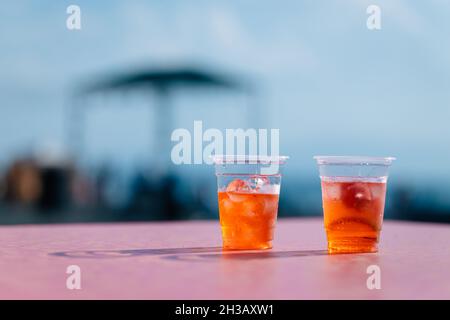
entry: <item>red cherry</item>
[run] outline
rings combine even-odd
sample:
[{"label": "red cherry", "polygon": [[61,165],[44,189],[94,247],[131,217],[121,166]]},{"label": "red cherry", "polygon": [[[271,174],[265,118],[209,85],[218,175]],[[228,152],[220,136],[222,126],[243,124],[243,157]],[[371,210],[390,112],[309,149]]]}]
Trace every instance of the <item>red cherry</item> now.
[{"label": "red cherry", "polygon": [[345,205],[356,209],[360,210],[364,208],[369,205],[372,200],[372,195],[370,190],[370,186],[365,183],[359,182],[346,182],[341,184],[341,198]]}]

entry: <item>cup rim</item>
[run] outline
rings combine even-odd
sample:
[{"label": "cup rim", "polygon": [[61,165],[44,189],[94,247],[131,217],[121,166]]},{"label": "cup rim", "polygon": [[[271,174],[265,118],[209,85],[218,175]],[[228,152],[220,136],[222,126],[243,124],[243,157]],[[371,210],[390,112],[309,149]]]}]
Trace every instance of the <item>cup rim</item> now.
[{"label": "cup rim", "polygon": [[313,159],[315,159],[318,165],[375,165],[388,166],[397,158],[393,157],[383,157],[361,156],[314,156]]},{"label": "cup rim", "polygon": [[272,156],[250,155],[213,155],[209,157],[211,158],[214,164],[274,164],[272,163],[279,164],[283,164],[290,158],[287,156],[276,156],[270,155]]}]

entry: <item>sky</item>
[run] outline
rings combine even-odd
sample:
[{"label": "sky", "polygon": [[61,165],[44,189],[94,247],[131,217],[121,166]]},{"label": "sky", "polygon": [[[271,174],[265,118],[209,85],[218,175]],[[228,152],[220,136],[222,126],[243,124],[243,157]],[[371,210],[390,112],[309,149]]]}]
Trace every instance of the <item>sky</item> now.
[{"label": "sky", "polygon": [[[281,152],[291,157],[285,175],[300,177],[318,173],[311,156],[318,154],[351,154],[398,157],[392,171],[398,178],[421,181],[432,178],[450,180],[450,131],[449,120],[450,84],[450,3],[444,0],[326,1],[239,1],[16,1],[7,0],[1,4],[0,18],[0,163],[5,163],[14,156],[44,147],[67,148],[67,112],[74,89],[93,77],[114,71],[156,67],[193,65],[237,75],[258,89],[250,98],[239,93],[208,91],[197,93],[181,91],[172,97],[174,127],[192,128],[194,120],[202,119],[205,127],[230,128],[256,125],[242,118],[242,108],[249,108],[250,119],[262,118],[265,128],[280,128]],[[129,165],[137,162],[144,163],[158,152],[154,143],[155,109],[157,102],[153,96],[112,96],[88,99],[82,103],[91,106],[83,134],[83,159],[89,163],[98,163],[108,159]],[[80,5],[82,30],[70,32],[66,27],[66,8],[71,4]],[[371,3],[381,7],[381,30],[368,31],[366,9]]]}]

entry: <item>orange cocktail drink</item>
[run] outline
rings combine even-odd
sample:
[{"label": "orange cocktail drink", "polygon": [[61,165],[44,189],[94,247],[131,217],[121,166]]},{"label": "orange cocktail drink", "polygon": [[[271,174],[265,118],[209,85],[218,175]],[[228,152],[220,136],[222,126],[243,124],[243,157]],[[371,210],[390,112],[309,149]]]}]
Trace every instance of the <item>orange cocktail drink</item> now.
[{"label": "orange cocktail drink", "polygon": [[364,253],[377,252],[382,225],[385,205],[386,187],[389,167],[394,158],[352,157],[315,157],[319,165],[321,180],[324,223],[328,244],[328,253]]},{"label": "orange cocktail drink", "polygon": [[218,200],[220,223],[222,232],[223,250],[268,249],[272,248],[277,217],[281,177],[279,165],[284,163],[287,157],[260,157],[238,156],[218,156],[214,158],[218,185]]},{"label": "orange cocktail drink", "polygon": [[278,194],[272,193],[263,193],[249,189],[240,191],[234,187],[240,185],[246,187],[245,180],[236,179],[229,184],[228,191],[219,191],[218,193],[220,224],[222,229],[223,249],[267,249],[272,247],[272,243],[278,208]]},{"label": "orange cocktail drink", "polygon": [[327,234],[329,251],[332,253],[345,252],[376,252],[383,219],[386,188],[386,182],[378,182],[344,178],[343,179],[331,180],[323,179],[321,183],[322,187],[322,194],[325,230]]}]

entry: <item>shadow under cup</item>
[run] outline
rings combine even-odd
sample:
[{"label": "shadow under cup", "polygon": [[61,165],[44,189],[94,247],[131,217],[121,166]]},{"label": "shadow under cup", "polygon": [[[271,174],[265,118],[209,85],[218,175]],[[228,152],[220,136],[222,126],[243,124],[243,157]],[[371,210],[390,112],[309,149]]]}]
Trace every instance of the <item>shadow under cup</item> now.
[{"label": "shadow under cup", "polygon": [[389,168],[395,158],[389,157],[358,157],[336,156],[315,156],[319,169],[321,181],[324,224],[327,236],[329,253],[364,253],[377,252],[384,212],[387,180]]},{"label": "shadow under cup", "polygon": [[218,187],[218,198],[220,222],[222,231],[223,249],[228,250],[238,250],[267,249],[272,248],[272,244],[277,217],[281,178],[281,169],[288,157],[275,156],[268,157],[236,156],[214,156],[213,161],[215,165]]}]

